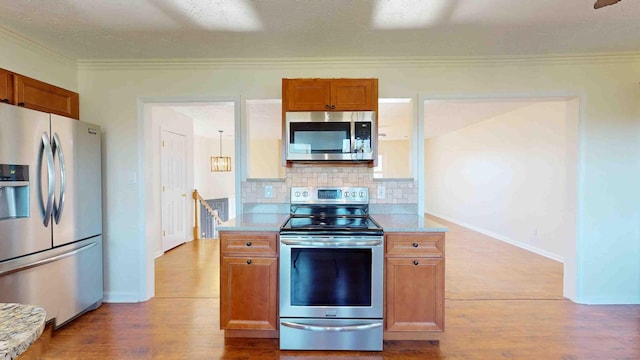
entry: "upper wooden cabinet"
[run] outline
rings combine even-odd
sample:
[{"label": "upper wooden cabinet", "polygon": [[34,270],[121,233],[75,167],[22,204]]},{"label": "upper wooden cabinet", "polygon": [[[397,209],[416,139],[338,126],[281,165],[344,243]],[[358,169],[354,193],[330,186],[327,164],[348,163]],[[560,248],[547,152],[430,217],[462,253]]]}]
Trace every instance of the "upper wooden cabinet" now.
[{"label": "upper wooden cabinet", "polygon": [[13,84],[13,80],[14,74],[4,69],[0,69],[0,102],[3,102],[12,104],[14,103],[14,99],[13,90],[14,92]]},{"label": "upper wooden cabinet", "polygon": [[78,93],[70,91],[24,76],[18,74],[14,74],[15,102],[16,105],[32,109],[55,114],[75,119],[79,119],[79,98]]},{"label": "upper wooden cabinet", "polygon": [[377,111],[378,97],[378,79],[283,79],[282,87],[283,91],[283,111]]}]

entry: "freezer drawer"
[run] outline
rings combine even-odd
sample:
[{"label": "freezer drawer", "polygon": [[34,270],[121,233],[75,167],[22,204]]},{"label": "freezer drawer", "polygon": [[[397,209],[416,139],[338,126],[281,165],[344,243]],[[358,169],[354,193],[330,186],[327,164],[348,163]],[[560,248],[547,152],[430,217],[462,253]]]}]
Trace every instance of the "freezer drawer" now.
[{"label": "freezer drawer", "polygon": [[100,306],[103,296],[102,245],[102,237],[99,236],[55,249],[9,261],[0,263],[0,302],[11,302],[32,304],[45,308],[47,315],[46,321],[54,319],[57,328],[82,313]]}]

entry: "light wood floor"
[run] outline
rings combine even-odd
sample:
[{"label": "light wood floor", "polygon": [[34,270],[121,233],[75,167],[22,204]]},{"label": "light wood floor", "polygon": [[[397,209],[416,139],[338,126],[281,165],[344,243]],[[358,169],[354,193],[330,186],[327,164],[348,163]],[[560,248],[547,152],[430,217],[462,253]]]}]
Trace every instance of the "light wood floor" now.
[{"label": "light wood floor", "polygon": [[219,328],[219,249],[217,240],[205,240],[188,243],[170,251],[156,260],[156,296],[143,304],[107,304],[79,318],[53,335],[43,355],[45,359],[330,359],[338,358],[373,359],[640,359],[640,306],[593,306],[577,305],[562,297],[562,266],[558,263],[439,219],[450,228],[446,240],[446,330],[440,342],[416,342],[386,341],[383,352],[312,352],[278,351],[278,340],[225,339]]}]

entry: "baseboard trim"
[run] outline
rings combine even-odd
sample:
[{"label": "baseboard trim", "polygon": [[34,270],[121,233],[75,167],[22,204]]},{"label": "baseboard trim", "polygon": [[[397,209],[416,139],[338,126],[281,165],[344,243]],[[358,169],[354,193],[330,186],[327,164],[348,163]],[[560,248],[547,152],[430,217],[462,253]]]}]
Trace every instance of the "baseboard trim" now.
[{"label": "baseboard trim", "polygon": [[141,302],[139,298],[137,293],[121,292],[104,292],[103,299],[102,298],[103,303],[136,303]]},{"label": "baseboard trim", "polygon": [[491,237],[504,242],[515,246],[525,250],[529,251],[564,264],[564,258],[558,255],[542,249],[523,243],[502,235],[495,233],[483,228],[446,216],[430,212],[425,212],[425,215],[430,215],[435,216],[456,224]]}]

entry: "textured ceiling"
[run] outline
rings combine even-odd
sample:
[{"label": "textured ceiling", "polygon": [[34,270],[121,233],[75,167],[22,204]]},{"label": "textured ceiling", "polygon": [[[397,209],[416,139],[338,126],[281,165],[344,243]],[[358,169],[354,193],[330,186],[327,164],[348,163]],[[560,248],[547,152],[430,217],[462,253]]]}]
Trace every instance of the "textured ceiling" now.
[{"label": "textured ceiling", "polygon": [[258,58],[303,57],[540,55],[549,54],[640,51],[640,0],[627,0],[597,10],[593,9],[594,0],[365,0],[50,0],[0,0],[0,27],[19,34],[73,59],[128,58]]}]

